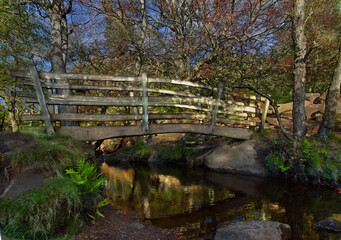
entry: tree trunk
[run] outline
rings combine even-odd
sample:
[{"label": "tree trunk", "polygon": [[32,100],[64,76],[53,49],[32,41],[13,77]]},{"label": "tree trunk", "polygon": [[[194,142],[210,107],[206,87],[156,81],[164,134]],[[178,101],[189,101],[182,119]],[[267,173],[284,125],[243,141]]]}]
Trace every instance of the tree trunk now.
[{"label": "tree trunk", "polygon": [[326,99],[325,112],[323,117],[323,121],[319,129],[318,134],[319,138],[323,141],[325,141],[334,127],[336,116],[336,112],[338,101],[337,103],[338,96],[340,92],[341,76],[341,45],[340,45],[337,65],[334,71],[333,77],[330,85],[328,91]]},{"label": "tree trunk", "polygon": [[12,128],[12,132],[18,132],[19,128],[19,125],[15,117],[15,111],[9,111],[8,114],[8,118],[11,124]]},{"label": "tree trunk", "polygon": [[304,32],[304,0],[294,0],[293,11],[293,24],[292,35],[294,47],[294,77],[293,110],[293,124],[294,142],[294,146],[297,146],[304,138],[307,132],[306,123],[305,98],[306,67],[306,38]]},{"label": "tree trunk", "polygon": [[8,92],[2,92],[2,96],[6,106],[8,114],[8,121],[10,124],[12,128],[12,132],[18,132],[19,128],[19,123],[16,117],[16,100],[17,102],[16,94],[15,90],[10,90],[16,88],[14,84],[11,88],[8,89]]},{"label": "tree trunk", "polygon": [[[63,0],[54,0],[48,8],[50,18],[51,34],[51,40],[50,53],[52,68],[53,72],[58,73],[66,73],[66,61],[68,46],[68,32],[67,21],[66,17],[67,13],[65,9],[64,2]],[[60,105],[58,108],[59,113],[77,113],[77,106],[66,106]],[[67,96],[72,94],[71,90],[65,89],[58,89],[56,93]],[[75,126],[79,124],[76,122],[68,122],[64,121],[60,123],[63,126]],[[61,80],[56,80],[56,82],[61,82]]]}]

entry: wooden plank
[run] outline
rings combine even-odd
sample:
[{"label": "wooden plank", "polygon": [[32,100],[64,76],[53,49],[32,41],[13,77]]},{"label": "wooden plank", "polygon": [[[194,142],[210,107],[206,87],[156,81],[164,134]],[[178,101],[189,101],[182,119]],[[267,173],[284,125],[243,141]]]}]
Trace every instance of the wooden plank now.
[{"label": "wooden plank", "polygon": [[[75,95],[73,95],[66,97],[62,95],[46,95],[46,100],[47,104],[58,105],[68,105],[91,106],[141,106],[143,105],[141,97],[106,97]],[[198,103],[196,102],[212,105],[215,99],[205,98],[198,99],[194,98],[174,97],[163,97],[157,96],[155,97],[148,97],[148,105],[155,107],[173,107],[191,109],[195,110],[211,112],[211,109],[187,104],[177,103],[173,103],[178,101],[181,102]],[[232,112],[241,112],[260,113],[263,111],[253,107],[237,105],[227,104],[222,101],[220,101],[221,106],[223,106],[225,111]],[[27,103],[36,103],[38,102],[33,93],[27,92],[18,92],[17,95],[26,98]]]},{"label": "wooden plank", "polygon": [[223,89],[222,84],[219,84],[218,96],[217,97],[216,101],[215,108],[212,114],[212,119],[210,128],[210,132],[213,133],[215,126],[217,117],[218,109],[219,111],[220,102],[221,102],[220,100],[222,95]]},{"label": "wooden plank", "polygon": [[[139,78],[137,77],[125,77],[121,76],[103,75],[91,74],[69,73],[57,73],[43,72],[39,72],[39,77],[42,79],[46,79],[67,80],[73,80],[100,81],[104,81],[125,82],[139,82]],[[11,70],[10,72],[13,77],[29,78],[29,73],[28,71],[18,70]]]},{"label": "wooden plank", "polygon": [[[63,83],[49,83],[43,82],[41,86],[47,88],[60,89],[83,90],[92,90],[115,91],[129,91],[140,92],[143,90],[142,89],[138,87],[126,86],[107,86],[85,85],[76,85],[72,84],[70,85]],[[147,88],[148,92],[159,93],[170,95],[180,96],[187,97],[196,98],[200,98],[196,95],[191,93],[184,92],[178,91],[180,92],[169,90],[163,89],[159,89]],[[241,102],[229,100],[224,100],[225,103],[229,104],[233,104],[243,106],[257,107],[256,104],[248,102],[245,106],[245,102]],[[250,96],[243,94],[242,94],[230,92],[229,91],[230,95],[238,96],[246,98],[250,101],[249,97],[256,100],[256,96]],[[24,85],[32,85],[33,87],[33,82],[30,80],[23,80]],[[205,98],[204,96],[200,96],[200,97]]]},{"label": "wooden plank", "polygon": [[[40,79],[47,79],[70,80],[104,81],[125,82],[139,82],[139,77],[125,77],[121,76],[103,75],[91,74],[69,73],[59,73],[39,72]],[[149,78],[149,83],[167,83],[186,86],[202,88],[214,90],[214,88],[203,84],[180,80],[171,79],[157,78]],[[29,78],[28,71],[16,70],[11,70],[11,75],[14,77]]]},{"label": "wooden plank", "polygon": [[[52,121],[86,121],[103,122],[124,121],[134,121],[143,120],[142,115],[124,114],[80,114],[65,113],[61,114],[57,114],[51,115]],[[180,119],[201,120],[210,120],[211,116],[203,114],[189,113],[149,113],[149,120],[172,119]],[[40,114],[35,114],[33,115],[22,115],[21,117],[22,121],[42,121],[44,117]]]},{"label": "wooden plank", "polygon": [[[89,74],[67,73],[57,73],[39,72],[40,79],[46,79],[69,80],[80,80],[103,81],[126,82],[138,82],[140,78],[136,77],[127,77],[121,76],[103,75]],[[192,82],[173,79],[155,78],[149,78],[149,83],[166,83],[170,84],[187,86],[207,89],[215,91],[218,91],[218,89],[207,85]],[[229,95],[242,98],[247,99],[266,102],[266,98],[259,96],[251,95],[228,91],[230,92],[225,92]],[[12,77],[30,78],[29,71],[17,70],[10,70]]]},{"label": "wooden plank", "polygon": [[234,92],[228,91],[230,92],[226,92],[226,94],[236,97],[241,97],[239,98],[245,99],[259,101],[264,101],[262,102],[266,101],[266,98],[260,96],[252,95],[245,94],[236,92]]},{"label": "wooden plank", "polygon": [[[51,97],[50,99],[46,99],[47,104],[58,105],[67,105],[90,106],[142,106],[142,102],[140,97],[135,97],[134,96],[135,100],[133,100],[129,97],[126,98],[124,97],[113,98],[109,97],[101,97],[79,96],[70,96],[66,99],[63,99],[55,97]],[[184,104],[172,103],[153,102],[149,101],[149,107],[172,107],[189,109],[199,111],[207,112],[211,112],[211,109],[202,107]],[[248,114],[248,109],[241,108],[239,105],[236,109],[231,107],[223,111],[219,109],[218,113],[235,116],[246,117],[254,117],[256,112],[259,110],[251,108]],[[35,98],[26,97],[25,99],[27,103],[38,103],[38,100]],[[81,101],[85,98],[89,98],[93,101]],[[22,95],[29,95],[27,94],[19,94]],[[148,98],[153,98],[152,96]]]},{"label": "wooden plank", "polygon": [[[117,137],[139,136],[145,134],[142,128],[138,126],[128,126],[106,127],[84,127],[73,126],[69,127],[62,127],[56,128],[57,132],[70,136],[83,141],[94,140],[99,140]],[[209,125],[193,124],[149,124],[149,134],[174,133],[191,133],[204,134],[209,135],[211,130]],[[219,136],[229,137],[237,139],[249,139],[252,132],[248,129],[228,127],[216,126],[215,130],[213,131],[212,135]]]},{"label": "wooden plank", "polygon": [[217,88],[214,88],[210,86],[198,83],[187,81],[173,79],[157,78],[149,78],[149,82],[152,83],[164,83],[169,84],[180,85],[192,87],[202,88],[212,90],[217,90]]},{"label": "wooden plank", "polygon": [[238,125],[255,126],[260,126],[261,124],[260,122],[256,122],[240,119],[242,120],[237,119],[221,118],[217,118],[217,122],[220,123],[232,125],[236,125],[240,124]]},{"label": "wooden plank", "polygon": [[149,130],[148,109],[148,93],[147,89],[148,85],[148,80],[147,75],[146,73],[142,73],[141,77],[142,85],[142,96],[143,114],[143,132],[146,134],[148,134]]},{"label": "wooden plank", "polygon": [[33,81],[37,97],[41,110],[46,127],[47,133],[50,136],[55,134],[54,128],[53,128],[50,115],[49,112],[45,99],[44,92],[43,94],[42,88],[40,84],[40,81],[38,73],[35,67],[36,66],[31,66],[30,69],[30,75]]},{"label": "wooden plank", "polygon": [[[58,83],[42,83],[42,87],[48,88],[61,89],[82,90],[93,90],[114,91],[129,91],[140,92],[143,90],[139,87],[125,86],[105,86],[83,85],[77,85],[71,84],[68,88],[68,84]],[[147,88],[148,92],[159,93],[171,95],[181,96],[188,97],[198,97],[194,94],[193,94],[185,92],[178,92],[170,90],[163,89],[159,89]],[[33,82],[30,80],[23,80],[24,84],[29,86],[32,85],[33,87]]]},{"label": "wooden plank", "polygon": [[[142,97],[111,97],[93,96],[73,95],[69,96],[59,95],[46,95],[45,93],[45,97],[48,104],[63,105],[81,105],[98,106],[142,106]],[[30,92],[17,92],[18,96],[26,98],[27,102],[31,103],[32,102],[36,104],[37,100],[34,94]]]}]

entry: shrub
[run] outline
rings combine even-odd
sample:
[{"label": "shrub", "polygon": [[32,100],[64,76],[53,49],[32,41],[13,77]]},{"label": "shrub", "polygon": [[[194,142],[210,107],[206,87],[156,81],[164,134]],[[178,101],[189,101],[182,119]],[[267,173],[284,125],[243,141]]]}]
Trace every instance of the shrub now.
[{"label": "shrub", "polygon": [[326,144],[320,142],[313,139],[305,139],[299,148],[295,149],[290,145],[281,140],[274,140],[270,145],[270,153],[267,157],[265,163],[268,170],[276,175],[283,175],[289,177],[296,177],[304,179],[308,179],[322,181],[337,184],[341,182],[341,155],[340,148],[335,149]]}]

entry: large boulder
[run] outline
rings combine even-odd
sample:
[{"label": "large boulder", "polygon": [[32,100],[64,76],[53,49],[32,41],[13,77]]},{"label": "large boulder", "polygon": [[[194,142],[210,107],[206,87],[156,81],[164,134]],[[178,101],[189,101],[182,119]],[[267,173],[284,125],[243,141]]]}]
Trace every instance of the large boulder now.
[{"label": "large boulder", "polygon": [[291,238],[291,230],[290,225],[277,222],[269,221],[247,221],[245,222],[234,222],[223,227],[217,229],[217,231],[214,240],[246,240],[244,239],[253,240],[286,240]]},{"label": "large boulder", "polygon": [[319,113],[323,114],[325,110],[325,105],[323,104],[311,104],[313,105],[306,106],[306,111],[307,119],[309,119],[315,116],[317,114],[315,113]]},{"label": "large boulder", "polygon": [[[289,102],[289,103],[282,104],[278,104],[279,107],[278,108],[279,114],[292,114],[293,104],[293,102]],[[311,104],[313,104],[309,101],[305,101],[305,105],[306,107],[310,105]]]},{"label": "large boulder", "polygon": [[102,142],[100,146],[100,150],[104,153],[113,153],[118,147],[121,143],[122,142],[122,138],[113,138],[111,139],[106,139]]},{"label": "large boulder", "polygon": [[227,144],[225,145],[219,146],[203,156],[204,164],[207,167],[213,170],[228,172],[233,172],[247,174],[262,176],[266,176],[267,172],[259,158],[256,149],[256,140],[248,140],[236,145],[232,146]]},{"label": "large boulder", "polygon": [[306,101],[313,102],[322,95],[319,93],[306,93],[305,97]]}]

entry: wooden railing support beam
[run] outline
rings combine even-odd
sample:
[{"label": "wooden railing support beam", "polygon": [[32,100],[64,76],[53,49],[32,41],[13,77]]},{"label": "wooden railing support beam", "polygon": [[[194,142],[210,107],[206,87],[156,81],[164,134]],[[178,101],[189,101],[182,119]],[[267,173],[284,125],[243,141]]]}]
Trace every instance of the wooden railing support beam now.
[{"label": "wooden railing support beam", "polygon": [[143,123],[142,125],[144,134],[148,134],[149,132],[149,126],[148,109],[148,80],[147,75],[146,73],[142,73],[141,77],[142,85],[142,96],[143,114]]},{"label": "wooden railing support beam", "polygon": [[266,99],[264,105],[264,107],[262,112],[261,125],[259,131],[263,131],[265,127],[266,117],[267,119],[267,114],[269,106],[269,102],[270,103],[268,99]]},{"label": "wooden railing support beam", "polygon": [[37,97],[41,110],[45,122],[47,133],[50,136],[55,134],[55,131],[52,125],[51,118],[45,98],[41,85],[40,81],[39,74],[36,69],[34,65],[32,66],[30,66],[30,75],[33,81]]},{"label": "wooden railing support beam", "polygon": [[223,90],[223,86],[220,82],[218,90],[218,95],[216,101],[215,108],[212,114],[212,119],[210,127],[210,133],[211,135],[214,131],[216,123],[218,110],[219,110],[220,102]]}]

